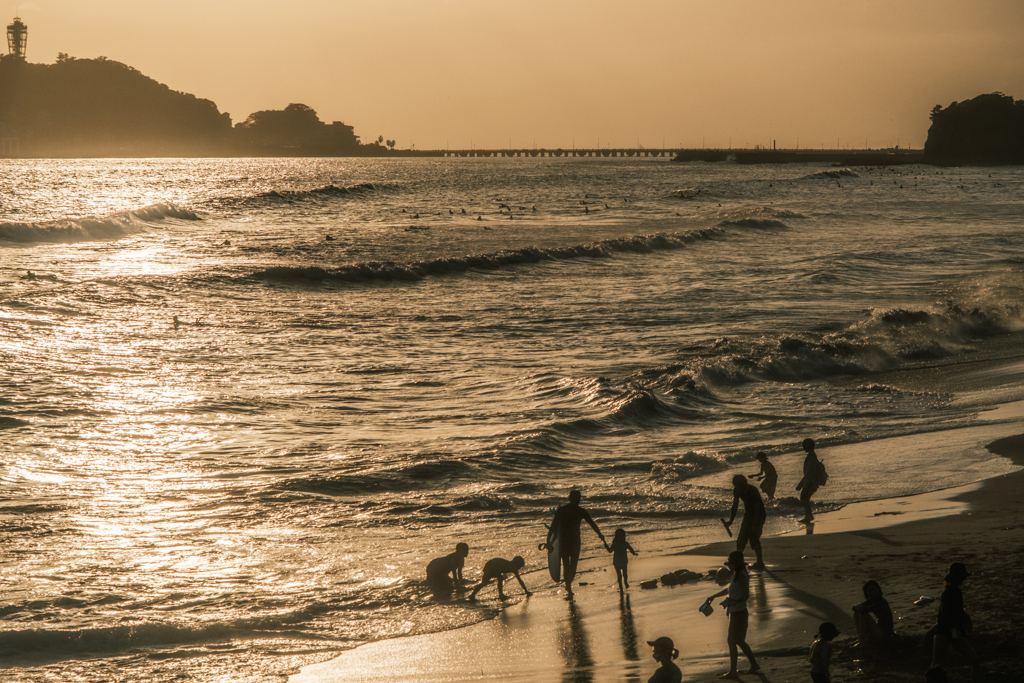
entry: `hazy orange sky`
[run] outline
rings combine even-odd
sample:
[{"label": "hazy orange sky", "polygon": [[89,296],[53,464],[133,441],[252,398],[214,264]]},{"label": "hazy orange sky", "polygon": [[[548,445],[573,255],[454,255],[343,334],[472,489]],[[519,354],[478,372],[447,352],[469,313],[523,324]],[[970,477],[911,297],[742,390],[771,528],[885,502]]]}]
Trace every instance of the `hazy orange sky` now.
[{"label": "hazy orange sky", "polygon": [[896,145],[920,147],[925,142],[931,108],[996,90],[1024,99],[1024,0],[1011,0],[545,0],[38,0],[6,4],[5,25],[18,13],[29,29],[28,60],[52,64],[60,51],[81,58],[104,56],[130,65],[172,88],[212,100],[237,123],[256,110],[306,103],[326,121],[343,120],[366,142],[382,134],[404,148],[580,147],[636,146],[735,147],[776,144],[780,147],[875,147]]}]

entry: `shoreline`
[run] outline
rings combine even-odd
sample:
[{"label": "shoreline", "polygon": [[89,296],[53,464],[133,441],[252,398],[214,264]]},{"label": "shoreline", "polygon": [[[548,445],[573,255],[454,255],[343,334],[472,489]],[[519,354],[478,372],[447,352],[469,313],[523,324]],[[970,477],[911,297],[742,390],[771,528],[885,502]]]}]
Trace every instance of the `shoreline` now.
[{"label": "shoreline", "polygon": [[[789,611],[787,629],[776,628],[763,638],[752,628],[749,640],[770,683],[808,678],[806,654],[820,621],[834,621],[842,633],[834,642],[831,672],[834,680],[883,680],[898,683],[920,682],[932,656],[920,643],[935,619],[937,604],[914,605],[921,596],[938,598],[942,590],[942,578],[951,562],[965,562],[973,576],[964,584],[965,604],[976,626],[971,641],[986,666],[984,681],[1019,681],[1020,637],[1024,631],[1018,598],[1007,600],[1007,595],[1018,596],[1024,587],[1022,530],[1024,526],[1024,507],[1018,503],[1024,480],[1024,469],[985,479],[954,493],[950,500],[966,505],[960,512],[933,518],[896,522],[878,529],[853,529],[820,535],[783,535],[762,539],[768,569],[762,574],[782,585],[786,598],[804,607]],[[850,606],[863,600],[861,585],[872,578],[881,584],[895,616],[896,650],[885,658],[867,661],[855,646],[856,636]],[[1024,433],[991,441],[986,449],[1024,468]],[[961,662],[947,668],[951,680],[970,680],[968,668]],[[694,552],[729,551],[735,546],[717,542]],[[728,668],[727,657],[720,657],[722,671]],[[712,680],[699,674],[686,680]],[[773,565],[784,565],[783,571],[773,570]]]},{"label": "shoreline", "polygon": [[[965,600],[975,622],[974,648],[992,665],[988,681],[1016,680],[1019,646],[1008,646],[1006,634],[1024,628],[1015,613],[1016,601],[1005,601],[1006,571],[1017,575],[1015,586],[1024,589],[1024,549],[1020,542],[1024,511],[1013,507],[1024,484],[1024,468],[962,487],[907,497],[919,519],[868,510],[896,506],[904,499],[886,499],[853,504],[819,515],[817,533],[792,532],[762,539],[767,570],[752,573],[750,643],[764,673],[743,679],[773,683],[807,679],[806,651],[821,621],[834,621],[843,633],[835,642],[832,671],[834,681],[854,676],[863,680],[920,681],[931,656],[916,646],[934,620],[935,605],[914,606],[920,595],[939,597],[942,577],[951,561],[964,561],[974,575],[965,585]],[[582,571],[575,601],[564,600],[561,589],[541,588],[524,576],[536,595],[524,600],[513,582],[512,601],[494,618],[463,628],[364,644],[288,677],[289,683],[336,683],[356,678],[364,681],[405,680],[458,682],[488,680],[568,680],[592,683],[644,679],[655,670],[644,641],[663,635],[674,637],[685,681],[714,680],[729,667],[725,633],[727,622],[720,610],[705,620],[695,610],[717,586],[711,580],[641,591],[639,582],[684,567],[700,573],[716,568],[736,544],[723,540],[672,554],[637,558],[630,563],[632,586],[617,602],[613,575],[607,567]],[[853,645],[856,639],[849,606],[862,600],[860,586],[869,578],[879,581],[894,612],[900,651],[891,660],[862,662]],[[1024,467],[1024,433],[988,442],[987,450]]]}]

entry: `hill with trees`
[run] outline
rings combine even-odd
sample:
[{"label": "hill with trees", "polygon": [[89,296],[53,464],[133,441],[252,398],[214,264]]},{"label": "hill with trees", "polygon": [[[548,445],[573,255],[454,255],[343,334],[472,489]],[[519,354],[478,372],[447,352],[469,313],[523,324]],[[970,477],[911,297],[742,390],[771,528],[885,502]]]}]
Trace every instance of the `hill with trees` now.
[{"label": "hill with trees", "polygon": [[934,107],[930,116],[932,122],[924,149],[926,163],[941,165],[1024,165],[1024,102],[997,92],[978,96],[963,102],[954,102],[944,109],[939,104]]},{"label": "hill with trees", "polygon": [[0,58],[0,156],[39,157],[234,156],[337,156],[390,154],[382,139],[362,146],[352,127],[340,122],[322,123],[314,110],[304,104],[291,104],[283,110],[257,111],[237,125],[211,101],[175,91],[127,65],[105,58],[77,59],[61,53],[55,64],[32,64],[8,55]]}]

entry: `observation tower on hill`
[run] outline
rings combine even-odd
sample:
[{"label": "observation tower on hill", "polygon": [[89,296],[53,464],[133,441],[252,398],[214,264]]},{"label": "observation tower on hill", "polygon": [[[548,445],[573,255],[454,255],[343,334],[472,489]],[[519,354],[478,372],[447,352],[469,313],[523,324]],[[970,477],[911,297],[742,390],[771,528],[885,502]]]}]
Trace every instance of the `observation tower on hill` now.
[{"label": "observation tower on hill", "polygon": [[16,58],[21,60],[25,60],[25,55],[27,43],[27,26],[16,16],[13,21],[7,28],[7,40],[10,54]]}]

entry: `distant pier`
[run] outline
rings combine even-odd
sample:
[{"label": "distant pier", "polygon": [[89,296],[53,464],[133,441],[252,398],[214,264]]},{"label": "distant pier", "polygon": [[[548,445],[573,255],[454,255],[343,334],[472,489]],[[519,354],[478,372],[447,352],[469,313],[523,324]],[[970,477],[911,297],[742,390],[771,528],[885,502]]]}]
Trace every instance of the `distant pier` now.
[{"label": "distant pier", "polygon": [[608,157],[649,157],[674,158],[681,150],[656,150],[640,148],[599,149],[489,149],[447,150],[425,153],[423,155],[453,157],[503,158],[524,157]]},{"label": "distant pier", "polygon": [[395,150],[393,156],[412,156],[468,158],[659,158],[679,162],[732,162],[743,164],[829,163],[856,166],[924,164],[924,150],[900,149],[867,149],[859,150],[845,149],[822,150],[804,149],[672,149],[655,150],[640,148],[589,149],[481,149],[459,150]]}]

